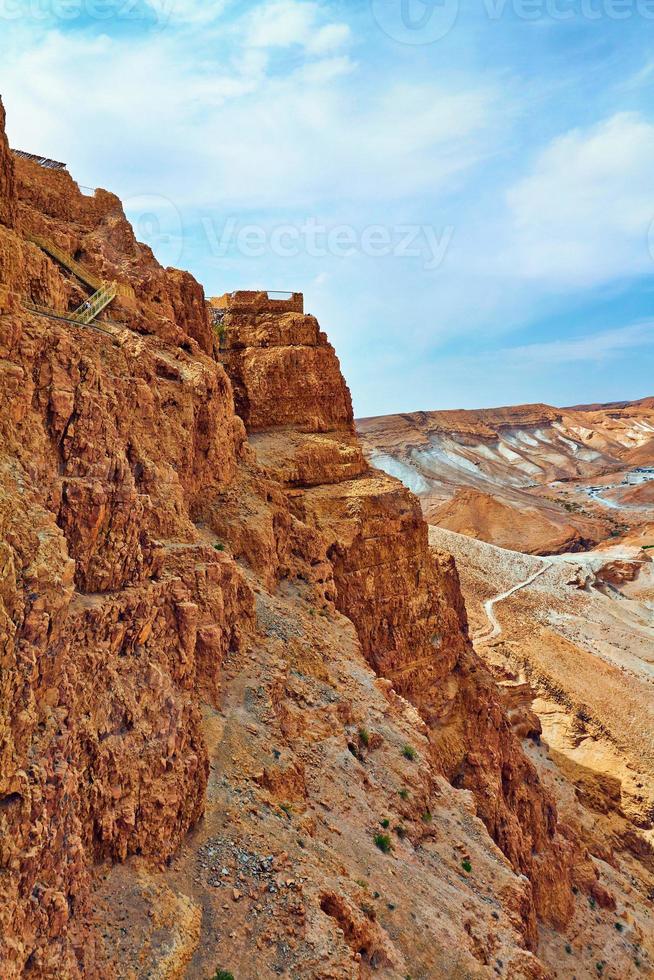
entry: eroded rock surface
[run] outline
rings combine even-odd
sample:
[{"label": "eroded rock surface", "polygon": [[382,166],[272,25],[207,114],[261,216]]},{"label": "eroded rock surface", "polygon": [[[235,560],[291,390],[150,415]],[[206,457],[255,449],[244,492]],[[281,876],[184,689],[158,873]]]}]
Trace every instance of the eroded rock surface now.
[{"label": "eroded rock surface", "polygon": [[[556,927],[564,927],[573,913],[573,885],[599,892],[594,867],[570,830],[557,825],[556,807],[513,735],[494,684],[471,648],[456,570],[447,555],[433,561],[418,501],[399,481],[371,468],[350,480],[333,478],[334,466],[326,464],[324,483],[318,483],[316,472],[301,490],[296,459],[308,450],[306,431],[322,430],[330,439],[335,460],[351,445],[352,415],[336,424],[320,406],[338,401],[343,384],[334,354],[331,367],[318,376],[299,368],[302,356],[312,365],[317,344],[324,349],[324,338],[312,329],[312,317],[304,329],[298,315],[278,314],[276,327],[267,326],[276,316],[270,311],[225,316],[224,362],[236,386],[243,386],[242,404],[254,401],[253,391],[275,384],[274,363],[286,363],[289,340],[304,342],[292,347],[304,389],[281,425],[264,430],[245,418],[256,432],[255,443],[265,445],[265,456],[289,488],[293,510],[304,522],[314,525],[326,540],[334,574],[337,608],[354,622],[365,657],[378,675],[390,681],[392,689],[415,706],[428,729],[434,763],[458,786],[473,790],[481,818],[516,870],[528,876],[532,884],[533,904],[525,906],[525,935],[531,945],[536,943],[535,912]],[[253,389],[231,353],[233,343],[244,349]],[[333,400],[329,396],[330,384],[336,386]]]},{"label": "eroded rock surface", "polygon": [[[104,191],[84,196],[69,176],[11,156],[3,136],[0,140],[0,753],[0,957],[3,977],[208,977],[221,967],[240,977],[469,977],[546,978],[573,928],[580,936],[601,905],[603,946],[623,978],[633,973],[633,958],[610,920],[612,901],[571,826],[561,826],[554,803],[513,733],[497,687],[472,651],[456,568],[446,553],[432,557],[418,503],[397,481],[368,467],[354,433],[350,398],[335,355],[312,316],[262,300],[252,309],[224,308],[219,321],[189,274],[161,268],[134,236],[116,197]],[[120,297],[92,328],[61,319],[89,294],[79,279],[32,241],[36,237],[53,243],[100,278],[121,284]],[[39,315],[24,304],[58,311],[59,317]],[[626,925],[632,940],[641,926]]]},{"label": "eroded rock surface", "polygon": [[[143,246],[137,246],[116,198],[103,192],[85,199],[69,176],[11,157],[0,142],[0,276],[9,298],[0,323],[0,646],[2,665],[0,800],[2,847],[0,956],[3,976],[93,974],[94,952],[83,928],[93,864],[136,853],[164,861],[204,811],[208,761],[199,708],[199,693],[216,698],[221,657],[239,645],[253,622],[253,595],[235,565],[198,526],[205,500],[232,481],[245,434],[234,414],[230,383],[223,372],[173,319],[184,320],[180,276],[164,273]],[[18,306],[20,300],[37,301],[62,313],[83,294],[82,286],[25,236],[35,230],[47,235],[103,276],[127,269],[147,295],[131,326],[149,325],[150,337],[106,324],[107,333],[30,313]],[[149,318],[149,285],[155,281],[169,318]],[[208,321],[202,299],[194,322],[199,336]]]}]

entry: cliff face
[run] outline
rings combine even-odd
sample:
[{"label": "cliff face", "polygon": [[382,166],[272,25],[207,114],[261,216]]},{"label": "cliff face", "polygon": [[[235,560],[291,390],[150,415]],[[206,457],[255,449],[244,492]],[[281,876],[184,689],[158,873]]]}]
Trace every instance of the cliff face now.
[{"label": "cliff face", "polygon": [[14,186],[13,159],[10,152],[5,132],[5,109],[0,101],[0,222],[5,225],[12,226],[14,218]]},{"label": "cliff face", "polygon": [[295,425],[301,418],[303,431],[316,433],[341,429],[353,430],[351,395],[340,373],[334,351],[313,317],[294,312],[279,315],[271,311],[274,300],[266,312],[249,312],[245,304],[229,310],[225,324],[227,338],[223,360],[233,383],[237,410],[251,432],[278,426]]},{"label": "cliff face", "polygon": [[[516,870],[528,876],[532,884],[534,905],[525,924],[530,943],[536,939],[534,911],[557,928],[565,925],[573,911],[573,884],[592,889],[608,901],[596,883],[596,874],[585,852],[558,827],[555,803],[539,782],[535,769],[523,753],[500,705],[496,687],[469,645],[464,606],[453,561],[445,555],[433,561],[418,501],[400,482],[376,470],[363,468],[349,480],[335,462],[351,449],[352,415],[339,415],[335,424],[331,406],[349,404],[336,358],[310,317],[274,311],[274,302],[266,310],[224,315],[223,361],[245,406],[256,402],[256,392],[273,387],[292,357],[295,383],[302,395],[285,407],[283,425],[276,426],[273,414],[265,433],[246,411],[245,420],[261,459],[274,467],[277,477],[291,489],[292,509],[303,521],[316,527],[326,542],[335,580],[337,608],[354,623],[365,657],[378,675],[415,706],[427,725],[434,761],[455,785],[473,790],[481,818]],[[319,430],[331,448],[331,459],[325,457],[322,484],[317,466],[302,488],[299,460],[311,453],[313,431]],[[325,365],[319,375],[311,369],[319,357]]]},{"label": "cliff face", "polygon": [[[88,905],[89,872],[94,862],[139,853],[165,860],[203,811],[208,766],[197,693],[216,698],[221,657],[239,645],[253,618],[253,596],[231,559],[215,549],[212,534],[197,529],[198,513],[206,494],[216,493],[233,478],[245,434],[234,416],[230,384],[224,373],[172,319],[186,306],[179,275],[168,276],[135,241],[115,197],[104,193],[84,199],[69,177],[17,159],[15,189],[4,140],[0,142],[0,277],[9,298],[0,322],[0,647],[2,689],[0,725],[1,927],[0,952],[5,977],[24,964],[49,975],[68,976],[92,951],[73,934]],[[126,241],[130,275],[142,269],[145,283],[156,283],[169,318],[149,316],[150,287],[131,321],[136,330],[147,322],[152,336],[107,326],[108,334],[18,310],[19,296],[62,310],[82,292],[79,285],[23,236],[37,229],[103,274],[117,272],[117,259],[110,266],[111,240]],[[197,330],[199,337],[208,321],[202,305]],[[183,346],[168,344],[161,337],[175,337]]]},{"label": "cliff face", "polygon": [[[242,308],[236,297],[216,310],[205,304],[201,287],[187,273],[162,269],[134,236],[113,194],[82,195],[70,176],[11,156],[0,137],[0,930],[2,976],[63,977],[208,976],[223,964],[245,978],[283,972],[299,977],[421,976],[543,978],[561,950],[536,958],[536,917],[563,929],[576,902],[577,932],[590,916],[585,900],[573,899],[572,881],[610,903],[583,849],[558,825],[555,806],[511,731],[497,690],[471,650],[456,570],[449,555],[431,557],[418,503],[397,481],[368,467],[354,433],[350,397],[335,355],[313,318],[262,297]],[[89,292],[33,238],[60,248],[98,277],[121,283],[120,297],[92,327],[63,319]],[[610,922],[602,939],[630,975]]]}]

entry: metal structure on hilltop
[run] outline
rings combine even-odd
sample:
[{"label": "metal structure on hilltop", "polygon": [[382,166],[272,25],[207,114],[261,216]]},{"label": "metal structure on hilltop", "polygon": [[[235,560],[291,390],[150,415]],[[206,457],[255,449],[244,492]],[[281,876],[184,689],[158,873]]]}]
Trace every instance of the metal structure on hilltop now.
[{"label": "metal structure on hilltop", "polygon": [[21,158],[29,160],[36,163],[43,168],[58,171],[67,171],[67,164],[36,154],[25,151],[13,149],[12,153]]}]

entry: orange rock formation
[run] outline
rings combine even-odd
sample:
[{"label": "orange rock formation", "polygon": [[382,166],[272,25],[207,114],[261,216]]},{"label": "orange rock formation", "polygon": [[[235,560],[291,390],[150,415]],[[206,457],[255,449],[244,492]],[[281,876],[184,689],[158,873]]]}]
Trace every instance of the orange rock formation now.
[{"label": "orange rock formation", "polygon": [[[339,462],[352,451],[353,418],[350,410],[334,413],[334,406],[349,406],[349,398],[333,351],[311,317],[272,312],[273,305],[262,312],[226,314],[223,324],[225,333],[223,360],[243,405],[256,404],[258,392],[271,390],[279,377],[300,396],[285,407],[282,424],[261,430],[261,416],[243,415],[262,463],[267,461],[290,490],[293,510],[303,522],[315,527],[326,542],[334,575],[337,607],[354,623],[366,658],[377,674],[389,680],[396,692],[414,704],[427,725],[435,763],[456,785],[471,789],[489,831],[515,867],[532,881],[535,910],[552,925],[564,926],[572,911],[573,882],[607,897],[595,883],[595,873],[579,848],[557,829],[555,802],[545,793],[505,719],[493,684],[470,647],[463,603],[453,562],[445,555],[434,562],[430,556],[426,527],[417,501],[400,482],[370,468],[350,479],[345,479]],[[331,451],[332,461],[320,455],[324,483],[318,483],[317,465],[302,490],[297,459],[314,457],[316,431],[323,433],[322,452]],[[535,943],[534,911],[526,909],[526,934]],[[318,360],[325,365],[320,373],[311,368]]]},{"label": "orange rock formation", "polygon": [[[0,959],[5,977],[205,976],[227,948],[252,978],[288,968],[295,977],[361,977],[380,967],[389,975],[547,977],[550,969],[537,957],[538,923],[564,930],[583,891],[608,908],[614,902],[571,826],[560,826],[555,805],[512,731],[497,688],[471,648],[455,565],[447,554],[432,558],[418,502],[398,481],[368,467],[354,433],[350,397],[333,350],[313,318],[265,300],[239,308],[238,297],[220,307],[221,350],[201,287],[187,273],[160,268],[149,249],[137,243],[116,197],[101,190],[86,198],[69,176],[12,156],[2,132],[0,154],[0,647],[2,670],[0,797]],[[45,236],[102,278],[131,286],[93,328],[29,311],[26,302],[66,314],[87,295],[78,280],[29,240]],[[395,821],[392,855],[374,838],[383,812]],[[229,902],[216,901],[222,875],[233,881]],[[357,876],[379,882],[371,898]],[[271,858],[252,858],[255,839]]]}]

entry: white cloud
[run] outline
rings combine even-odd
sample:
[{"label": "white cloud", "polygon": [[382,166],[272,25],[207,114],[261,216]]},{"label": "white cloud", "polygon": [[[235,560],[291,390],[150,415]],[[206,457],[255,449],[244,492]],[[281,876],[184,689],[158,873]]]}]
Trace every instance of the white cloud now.
[{"label": "white cloud", "polygon": [[283,48],[298,44],[313,54],[323,54],[328,53],[348,43],[351,36],[349,26],[344,23],[332,23],[320,25],[321,11],[318,4],[309,0],[273,0],[273,2],[262,3],[243,19],[246,30],[246,43],[253,47],[270,48]]},{"label": "white cloud", "polygon": [[617,328],[602,331],[574,339],[563,339],[502,349],[493,354],[494,359],[517,367],[536,364],[540,367],[567,364],[597,362],[610,360],[621,352],[636,348],[654,346],[654,321],[645,321]]},{"label": "white cloud", "polygon": [[619,113],[587,130],[576,129],[554,140],[538,156],[530,174],[513,186],[507,196],[512,225],[512,241],[504,260],[517,274],[563,287],[596,285],[631,275],[651,273],[654,269],[648,247],[648,229],[654,217],[654,126],[637,113]]},{"label": "white cloud", "polygon": [[[3,88],[13,144],[68,161],[81,183],[107,185],[121,194],[158,193],[170,198],[179,207],[234,209],[303,209],[318,216],[344,198],[386,204],[424,192],[434,196],[483,156],[492,140],[499,107],[499,94],[489,90],[451,91],[432,84],[386,84],[353,97],[351,77],[358,67],[345,55],[293,58],[285,73],[270,69],[265,48],[241,47],[232,32],[229,44],[207,53],[195,37],[166,30],[135,41],[52,32],[26,50],[15,49],[3,66]],[[284,3],[285,8],[314,8],[314,4]],[[286,24],[283,37],[297,36]]]},{"label": "white cloud", "polygon": [[318,61],[307,63],[298,74],[298,82],[304,81],[314,85],[324,85],[342,76],[350,74],[356,70],[357,66],[348,56],[337,56],[339,57],[324,58]]},{"label": "white cloud", "polygon": [[306,46],[308,51],[315,54],[325,54],[348,44],[351,40],[351,32],[349,26],[344,23],[333,23],[324,26],[314,33],[307,39]]},{"label": "white cloud", "polygon": [[162,25],[169,23],[199,27],[215,23],[233,4],[233,0],[182,0],[148,0],[148,4],[158,22]]}]

